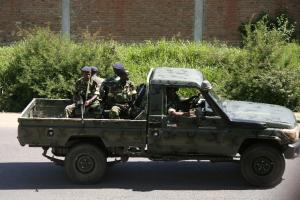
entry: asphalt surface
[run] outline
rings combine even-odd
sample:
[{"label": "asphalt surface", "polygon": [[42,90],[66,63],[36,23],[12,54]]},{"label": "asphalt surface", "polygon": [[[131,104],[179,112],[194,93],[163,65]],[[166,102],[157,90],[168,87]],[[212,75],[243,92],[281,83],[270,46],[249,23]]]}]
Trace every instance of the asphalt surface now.
[{"label": "asphalt surface", "polygon": [[20,200],[25,199],[36,200],[51,200],[55,199],[64,200],[66,199],[79,200],[99,199],[104,200],[125,199],[123,200],[160,199],[166,200],[183,199],[224,199],[233,200],[237,199],[288,200],[293,200],[300,199],[300,159],[287,160],[286,165],[286,170],[281,183],[274,188],[262,189],[255,188],[248,185],[241,176],[239,165],[235,163],[186,162],[152,162],[145,159],[130,159],[127,163],[115,165],[109,169],[102,182],[96,185],[78,185],[71,183],[65,176],[63,167],[57,166],[41,156],[42,150],[38,148],[21,147],[16,139],[17,135],[17,118],[19,114],[0,114],[0,200]]}]

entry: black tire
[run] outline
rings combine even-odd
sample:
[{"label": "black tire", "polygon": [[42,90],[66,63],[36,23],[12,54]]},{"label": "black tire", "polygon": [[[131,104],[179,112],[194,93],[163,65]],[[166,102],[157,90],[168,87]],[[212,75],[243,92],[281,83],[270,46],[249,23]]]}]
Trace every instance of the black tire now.
[{"label": "black tire", "polygon": [[281,182],[282,178],[285,168],[285,160],[283,155],[280,151],[273,147],[268,145],[263,145],[253,145],[246,149],[242,155],[241,162],[241,171],[243,176],[247,182],[255,186],[264,187],[271,187],[276,185]]},{"label": "black tire", "polygon": [[96,146],[89,144],[81,144],[73,147],[67,154],[65,160],[65,171],[67,176],[71,181],[82,184],[91,184],[99,182],[105,173],[107,165],[106,157],[102,150]]}]

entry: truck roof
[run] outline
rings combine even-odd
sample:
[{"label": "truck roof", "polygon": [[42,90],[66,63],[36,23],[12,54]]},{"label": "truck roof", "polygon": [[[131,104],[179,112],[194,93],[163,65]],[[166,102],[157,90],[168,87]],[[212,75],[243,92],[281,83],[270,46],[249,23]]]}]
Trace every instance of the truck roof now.
[{"label": "truck roof", "polygon": [[182,68],[163,67],[159,67],[155,69],[154,69],[151,76],[150,83],[151,84],[156,84],[170,86],[183,86],[200,87],[202,83],[204,78],[202,73],[199,71],[194,69]]}]

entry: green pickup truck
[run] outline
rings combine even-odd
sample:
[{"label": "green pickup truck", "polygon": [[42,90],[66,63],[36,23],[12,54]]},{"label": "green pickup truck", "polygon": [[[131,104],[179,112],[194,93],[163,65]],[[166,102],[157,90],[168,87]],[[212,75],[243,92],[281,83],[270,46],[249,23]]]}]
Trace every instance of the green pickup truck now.
[{"label": "green pickup truck", "polygon": [[[42,147],[44,151],[43,155],[55,162],[64,166],[67,177],[78,183],[95,183],[100,181],[109,165],[108,160],[115,158],[121,161],[127,161],[129,157],[141,157],[148,158],[153,161],[208,160],[215,162],[240,162],[242,176],[252,185],[264,187],[270,187],[280,183],[285,169],[285,159],[291,159],[298,156],[300,147],[299,132],[299,127],[292,111],[282,106],[268,104],[238,101],[222,100],[215,95],[210,84],[198,70],[184,68],[172,68],[162,67],[150,70],[145,86],[138,91],[138,98],[143,100],[138,114],[131,119],[65,118],[64,109],[71,100],[34,99],[24,110],[19,120],[18,137],[19,142],[22,146],[27,145],[31,147]],[[185,97],[182,101],[182,111],[194,110],[195,115],[175,117],[168,115],[168,99],[165,91],[172,86],[184,91],[196,91],[196,95]],[[46,155],[50,148],[53,156]]]}]

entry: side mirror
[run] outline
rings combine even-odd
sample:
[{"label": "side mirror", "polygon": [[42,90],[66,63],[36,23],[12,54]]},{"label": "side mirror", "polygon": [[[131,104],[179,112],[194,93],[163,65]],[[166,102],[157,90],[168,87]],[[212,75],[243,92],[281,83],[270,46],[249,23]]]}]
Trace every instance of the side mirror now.
[{"label": "side mirror", "polygon": [[208,80],[204,80],[201,84],[200,88],[202,92],[203,91],[208,91],[212,89],[212,85],[211,84]]}]

